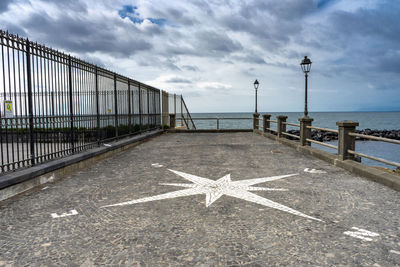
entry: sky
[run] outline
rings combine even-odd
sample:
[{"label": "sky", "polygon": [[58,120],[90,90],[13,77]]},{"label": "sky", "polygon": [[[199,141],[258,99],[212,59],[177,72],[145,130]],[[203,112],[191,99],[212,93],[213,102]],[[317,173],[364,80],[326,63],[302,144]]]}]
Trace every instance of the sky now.
[{"label": "sky", "polygon": [[299,66],[302,58],[307,55],[313,63],[309,75],[309,111],[400,111],[400,0],[248,0],[138,0],[0,0],[0,28],[60,50],[134,79],[172,93],[182,94],[191,112],[254,112],[255,93],[253,82],[258,78],[258,112],[281,112],[302,111],[304,107],[304,74]]}]

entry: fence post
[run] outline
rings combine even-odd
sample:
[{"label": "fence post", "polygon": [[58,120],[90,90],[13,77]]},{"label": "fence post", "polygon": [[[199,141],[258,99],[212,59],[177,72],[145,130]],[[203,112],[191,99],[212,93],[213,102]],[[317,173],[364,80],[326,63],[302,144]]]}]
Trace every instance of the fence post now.
[{"label": "fence post", "polygon": [[117,139],[118,135],[118,107],[117,90],[117,82],[116,73],[114,73],[114,100],[115,118],[115,136]]},{"label": "fence post", "polygon": [[342,121],[338,122],[335,123],[338,127],[338,151],[339,159],[343,160],[350,159],[355,159],[354,155],[348,153],[348,150],[355,150],[355,138],[354,136],[350,136],[349,133],[351,133],[355,132],[356,126],[360,126],[358,122],[350,121]]},{"label": "fence post", "polygon": [[146,129],[148,130],[150,127],[149,122],[150,124],[150,104],[149,106],[150,101],[149,98],[150,100],[149,93],[149,89],[150,88],[146,87],[147,95],[147,125]]},{"label": "fence post", "polygon": [[161,95],[162,101],[161,100],[162,106],[162,125],[169,125],[169,120],[168,122],[169,116],[168,118],[169,110],[169,97],[167,92],[165,91],[161,91]]},{"label": "fence post", "polygon": [[30,48],[30,42],[28,38],[26,41],[26,49],[27,51],[26,56],[27,76],[28,105],[29,119],[30,139],[30,146],[31,160],[31,164],[34,165],[35,164],[35,160],[34,131],[33,108],[32,89],[31,65]]},{"label": "fence post", "polygon": [[75,143],[74,145],[75,139],[74,141],[75,136],[74,131],[74,122],[73,103],[73,95],[72,76],[72,66],[71,57],[69,54],[68,58],[69,74],[69,88],[70,114],[70,119],[71,137],[71,143],[72,153],[76,152],[75,151]]},{"label": "fence post", "polygon": [[263,117],[263,132],[266,133],[264,132],[269,132],[269,130],[268,130],[270,127],[270,122],[269,122],[271,115],[269,114],[264,114]]},{"label": "fence post", "polygon": [[258,113],[254,113],[253,116],[253,130],[258,130],[259,128],[259,115]]},{"label": "fence post", "polygon": [[283,137],[283,132],[286,132],[286,124],[283,123],[286,122],[287,116],[281,115],[279,116],[277,116],[277,127],[278,137]]},{"label": "fence post", "polygon": [[174,92],[174,114],[176,114],[176,95]]},{"label": "fence post", "polygon": [[312,124],[313,119],[309,117],[304,117],[298,119],[300,123],[300,145],[303,146],[307,146],[311,145],[309,141],[305,140],[307,139],[311,139],[312,138],[311,133],[311,129],[306,126],[311,126]]},{"label": "fence post", "polygon": [[184,120],[183,113],[183,98],[181,94],[180,98],[181,110],[180,108],[181,112],[181,126],[183,127]]},{"label": "fence post", "polygon": [[139,129],[141,133],[142,129],[142,105],[141,101],[142,103],[141,98],[141,87],[139,82],[138,84],[139,100]]},{"label": "fence post", "polygon": [[131,96],[130,85],[130,81],[128,78],[128,127],[129,133],[130,135],[132,131],[131,130],[132,126],[131,117]]},{"label": "fence post", "polygon": [[169,114],[170,118],[170,128],[175,128],[176,126],[176,114]]},{"label": "fence post", "polygon": [[217,116],[216,120],[217,124],[217,130],[219,130],[219,118]]},{"label": "fence post", "polygon": [[97,142],[99,147],[100,145],[100,133],[101,135],[100,128],[100,120],[99,103],[99,98],[98,81],[98,69],[96,65],[95,70],[95,87],[96,101],[96,105],[97,123]]}]

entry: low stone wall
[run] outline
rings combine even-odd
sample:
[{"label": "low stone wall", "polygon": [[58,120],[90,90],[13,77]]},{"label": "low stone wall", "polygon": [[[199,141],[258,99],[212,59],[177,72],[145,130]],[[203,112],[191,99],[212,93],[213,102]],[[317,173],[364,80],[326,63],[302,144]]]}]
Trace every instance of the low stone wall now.
[{"label": "low stone wall", "polygon": [[400,191],[400,176],[396,173],[389,173],[385,170],[375,168],[358,162],[353,160],[340,160],[337,155],[323,151],[313,147],[309,146],[302,146],[297,142],[292,141],[287,138],[280,138],[274,134],[268,133],[263,132],[258,130],[254,130],[254,132],[261,135],[274,140],[291,147],[303,153],[313,156],[349,171],[366,178],[393,188],[395,190]]}]

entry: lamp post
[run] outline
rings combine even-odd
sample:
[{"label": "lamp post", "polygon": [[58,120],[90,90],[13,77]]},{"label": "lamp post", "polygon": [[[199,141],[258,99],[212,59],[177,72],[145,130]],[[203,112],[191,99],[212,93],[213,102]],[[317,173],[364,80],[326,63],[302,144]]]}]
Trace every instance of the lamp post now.
[{"label": "lamp post", "polygon": [[254,83],[255,93],[255,114],[257,114],[257,92],[259,85],[259,83],[257,79],[256,79]]},{"label": "lamp post", "polygon": [[304,113],[304,117],[308,117],[307,97],[308,75],[309,70],[310,72],[312,62],[311,61],[307,56],[305,56],[300,65],[302,69],[305,74],[305,104]]}]

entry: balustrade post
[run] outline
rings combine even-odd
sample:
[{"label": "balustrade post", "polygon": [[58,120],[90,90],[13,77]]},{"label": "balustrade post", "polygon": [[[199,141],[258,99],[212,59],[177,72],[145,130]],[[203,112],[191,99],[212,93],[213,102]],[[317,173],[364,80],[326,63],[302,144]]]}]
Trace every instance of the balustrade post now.
[{"label": "balustrade post", "polygon": [[313,119],[309,117],[304,117],[298,119],[300,123],[300,145],[305,146],[310,146],[311,144],[310,142],[305,139],[310,139],[312,138],[311,133],[311,129],[307,127],[312,125],[312,123]]},{"label": "balustrade post", "polygon": [[176,126],[176,114],[169,114],[170,118],[170,122],[169,125],[170,123],[170,128],[175,128]]},{"label": "balustrade post", "polygon": [[278,137],[283,137],[283,132],[286,132],[286,124],[283,123],[286,122],[287,116],[279,115],[281,116],[277,116],[277,127]]},{"label": "balustrade post", "polygon": [[343,160],[350,159],[354,160],[355,158],[353,154],[348,153],[348,150],[352,150],[355,151],[355,138],[354,136],[350,136],[349,133],[354,133],[356,129],[356,127],[360,125],[359,124],[358,122],[350,121],[342,121],[338,122],[335,123],[338,127],[338,151],[339,159]]},{"label": "balustrade post", "polygon": [[258,130],[259,128],[259,115],[261,114],[255,113],[253,115],[253,130]]},{"label": "balustrade post", "polygon": [[269,121],[271,117],[271,115],[269,114],[264,114],[263,117],[263,132],[266,133],[264,132],[269,132],[269,130],[268,130],[270,127],[270,121]]}]

